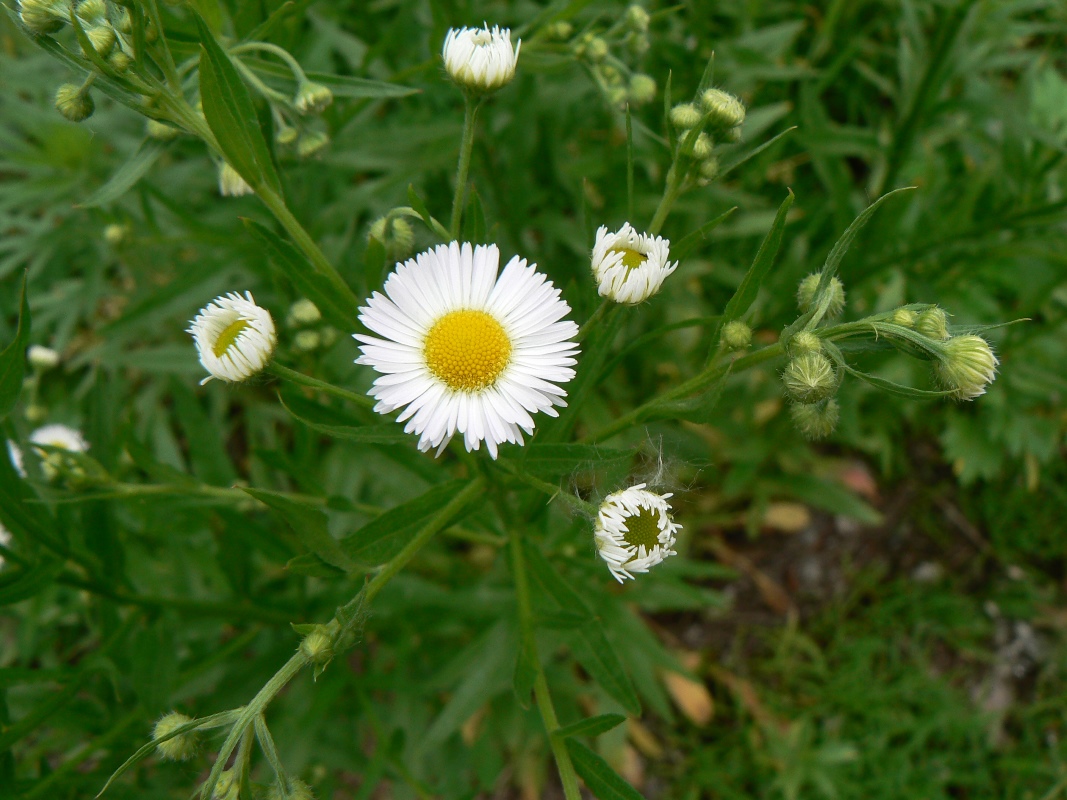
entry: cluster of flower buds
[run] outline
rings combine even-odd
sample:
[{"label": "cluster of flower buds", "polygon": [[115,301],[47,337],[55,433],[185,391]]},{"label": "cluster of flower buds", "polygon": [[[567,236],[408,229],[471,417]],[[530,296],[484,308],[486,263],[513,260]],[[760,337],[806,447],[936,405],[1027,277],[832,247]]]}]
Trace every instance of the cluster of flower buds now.
[{"label": "cluster of flower buds", "polygon": [[373,222],[368,232],[368,241],[376,241],[383,247],[387,263],[394,263],[406,259],[413,251],[415,240],[414,229],[407,219],[395,212],[391,212]]},{"label": "cluster of flower buds", "polygon": [[698,182],[705,184],[715,179],[719,173],[719,162],[714,152],[715,145],[721,141],[732,142],[740,139],[742,126],[746,115],[745,106],[738,98],[720,89],[710,88],[700,93],[694,101],[675,105],[670,112],[670,121],[677,134],[681,152],[697,163]]},{"label": "cluster of flower buds", "polygon": [[571,50],[574,56],[588,67],[592,76],[611,104],[618,107],[644,105],[654,100],[657,93],[657,85],[654,78],[633,68],[614,53],[625,50],[631,60],[639,59],[649,49],[648,30],[651,16],[640,4],[633,4],[615,24],[605,31],[587,31],[571,44]]},{"label": "cluster of flower buds", "polygon": [[316,305],[305,297],[291,304],[286,320],[287,327],[294,331],[293,340],[293,348],[300,352],[310,352],[323,348],[328,348],[334,344],[338,335],[336,329],[328,325],[323,324],[321,313]]}]

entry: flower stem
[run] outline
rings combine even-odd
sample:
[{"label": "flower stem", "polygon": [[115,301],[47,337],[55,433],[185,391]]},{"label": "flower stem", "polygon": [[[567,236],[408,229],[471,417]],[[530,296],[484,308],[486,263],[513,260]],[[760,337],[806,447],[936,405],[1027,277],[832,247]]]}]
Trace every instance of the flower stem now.
[{"label": "flower stem", "polygon": [[464,202],[475,133],[475,125],[477,113],[481,101],[468,95],[465,98],[465,106],[464,123],[457,171],[456,184],[452,210],[450,233],[452,240],[458,240],[462,219]]},{"label": "flower stem", "polygon": [[685,176],[685,171],[678,170],[676,161],[669,169],[664,193],[646,233],[652,236],[658,235],[666,219],[673,207],[681,191]]},{"label": "flower stem", "polygon": [[515,526],[509,526],[510,547],[523,645],[535,668],[534,695],[556,762],[566,800],[581,800],[577,776],[564,741],[554,734],[560,727],[539,655],[533,630],[529,583],[522,546],[522,541]]},{"label": "flower stem", "polygon": [[613,302],[609,299],[605,298],[580,328],[575,338],[577,342],[581,342],[603,317]]},{"label": "flower stem", "polygon": [[360,406],[367,408],[373,407],[374,402],[369,396],[347,390],[316,378],[304,374],[274,362],[268,367],[267,371],[279,378],[335,396],[348,400]]},{"label": "flower stem", "polygon": [[693,394],[707,387],[727,374],[740,372],[782,355],[785,347],[779,342],[729,362],[716,362],[692,378],[654,398],[649,400],[583,440],[587,442],[601,442],[640,422],[658,407]]}]

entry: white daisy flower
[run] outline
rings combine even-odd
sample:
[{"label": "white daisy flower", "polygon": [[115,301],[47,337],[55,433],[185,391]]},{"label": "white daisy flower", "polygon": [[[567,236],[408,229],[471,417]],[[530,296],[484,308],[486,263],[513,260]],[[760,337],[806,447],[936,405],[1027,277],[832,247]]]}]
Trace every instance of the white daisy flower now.
[{"label": "white daisy flower", "polygon": [[598,229],[592,256],[592,271],[597,282],[599,295],[624,304],[639,304],[658,292],[666,278],[677,269],[678,262],[669,263],[669,240],[637,232],[626,222],[617,232],[610,232],[604,225]]},{"label": "white daisy flower", "polygon": [[520,39],[512,50],[510,29],[495,26],[490,30],[487,24],[481,29],[473,28],[450,29],[445,40],[442,53],[445,67],[453,81],[468,89],[485,92],[496,90],[511,81],[515,72],[521,41]]},{"label": "white daisy flower", "polygon": [[643,483],[611,494],[601,503],[595,525],[594,534],[599,553],[614,577],[621,583],[627,578],[634,579],[633,573],[644,573],[676,552],[672,549],[681,526],[674,522],[670,514],[671,508],[667,500],[674,495],[669,493],[661,495],[646,490]]},{"label": "white daisy flower", "polygon": [[369,393],[378,400],[375,410],[383,414],[402,409],[397,421],[408,421],[404,431],[418,434],[420,451],[436,447],[439,454],[456,432],[463,434],[467,451],[479,449],[482,440],[495,460],[500,442],[524,443],[520,429],[531,435],[535,424],[530,414],[541,412],[557,417],[554,406],[565,406],[565,391],[558,385],[574,378],[577,324],[562,318],[571,310],[551,281],[524,260],[513,256],[498,277],[499,251],[497,247],[454,242],[424,252],[398,266],[384,283],[384,295],[376,291],[361,310],[360,319],[368,329],[384,338],[355,334],[363,353],[356,363],[368,365],[380,373]]},{"label": "white daisy flower", "polygon": [[[89,444],[78,430],[62,424],[49,424],[36,429],[31,433],[29,440],[31,444],[52,447],[73,452],[86,452],[89,448]],[[54,459],[50,460],[50,454],[39,448],[34,448],[41,461],[41,470],[47,480],[53,480],[59,475],[59,463]],[[8,440],[7,445],[10,461],[21,478],[27,478],[22,451],[14,442]]]},{"label": "white daisy flower", "polygon": [[187,330],[194,338],[201,364],[211,374],[201,381],[201,386],[214,378],[230,382],[244,381],[264,369],[271,359],[277,340],[274,322],[269,312],[256,304],[250,292],[245,292],[244,298],[235,292],[218,297],[200,311]]},{"label": "white daisy flower", "polygon": [[218,175],[218,185],[220,194],[225,197],[237,197],[254,194],[254,190],[236,170],[229,163],[224,161],[220,164]]}]

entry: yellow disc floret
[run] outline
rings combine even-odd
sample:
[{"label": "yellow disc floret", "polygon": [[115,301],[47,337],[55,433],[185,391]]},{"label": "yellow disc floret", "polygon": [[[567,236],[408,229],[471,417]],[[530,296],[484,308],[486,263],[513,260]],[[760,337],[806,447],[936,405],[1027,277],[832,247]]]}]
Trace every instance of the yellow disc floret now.
[{"label": "yellow disc floret", "polygon": [[225,327],[214,344],[212,349],[214,354],[217,358],[221,358],[234,343],[240,334],[250,324],[244,319],[239,317]]},{"label": "yellow disc floret", "polygon": [[627,269],[632,270],[642,266],[648,259],[647,254],[638,251],[630,248],[613,248],[608,252],[623,254],[622,263]]},{"label": "yellow disc floret", "polygon": [[625,530],[624,539],[628,545],[638,547],[643,546],[649,551],[659,543],[659,536],[662,531],[659,522],[659,513],[652,509],[641,507],[639,514],[627,517],[625,521]]},{"label": "yellow disc floret", "polygon": [[429,330],[424,341],[424,356],[430,372],[454,391],[475,392],[493,385],[509,363],[512,351],[511,342],[502,325],[491,314],[478,310],[459,310],[444,314]]}]

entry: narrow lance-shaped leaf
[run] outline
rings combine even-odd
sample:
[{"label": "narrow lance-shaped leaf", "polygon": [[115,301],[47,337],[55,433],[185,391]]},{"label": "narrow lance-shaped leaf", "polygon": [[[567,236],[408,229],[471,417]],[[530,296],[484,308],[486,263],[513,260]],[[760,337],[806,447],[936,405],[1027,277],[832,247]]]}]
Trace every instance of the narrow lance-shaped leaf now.
[{"label": "narrow lance-shaped leaf", "polygon": [[194,13],[197,29],[201,44],[200,59],[200,86],[204,115],[226,160],[256,190],[266,189],[281,196],[281,183],[260,125],[251,96],[231,58],[219,44],[201,17]]},{"label": "narrow lance-shaped leaf", "polygon": [[31,325],[31,320],[26,290],[28,277],[24,275],[20,294],[19,317],[14,339],[0,354],[0,420],[4,419],[14,407],[20,394],[25,373],[26,355]]},{"label": "narrow lance-shaped leaf", "polygon": [[644,800],[642,795],[612,769],[607,762],[588,747],[572,738],[567,738],[565,743],[577,772],[598,800]]},{"label": "narrow lance-shaped leaf", "polygon": [[143,141],[134,155],[119,168],[111,178],[79,205],[87,208],[101,206],[112,202],[120,197],[140,180],[156,162],[166,147],[164,142],[150,138]]}]

